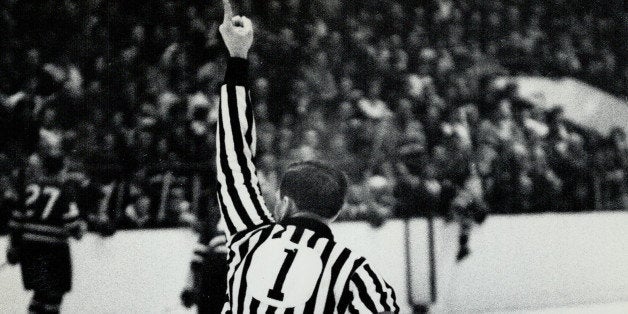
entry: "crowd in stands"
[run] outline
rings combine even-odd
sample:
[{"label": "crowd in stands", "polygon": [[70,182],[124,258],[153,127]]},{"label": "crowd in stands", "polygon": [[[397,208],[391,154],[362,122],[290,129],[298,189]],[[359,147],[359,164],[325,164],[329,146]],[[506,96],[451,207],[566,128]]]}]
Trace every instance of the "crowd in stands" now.
[{"label": "crowd in stands", "polygon": [[[615,94],[627,95],[628,72],[625,62],[625,29],[623,5],[618,1],[395,1],[275,0],[237,2],[237,9],[253,18],[256,38],[249,60],[258,131],[258,162],[263,191],[271,207],[282,169],[294,160],[321,159],[346,171],[351,183],[345,219],[368,219],[377,223],[386,218],[436,214],[452,217],[480,212],[513,213],[627,208],[628,148],[624,129],[618,128],[605,136],[566,121],[559,107],[547,112],[519,98],[516,84],[497,89],[492,79],[499,75],[574,76]],[[2,121],[8,121],[16,109],[25,106],[40,121],[39,141],[61,144],[71,176],[79,182],[83,203],[96,221],[114,218],[119,225],[131,228],[185,224],[213,204],[213,161],[218,87],[224,75],[225,52],[217,30],[221,17],[221,2],[193,1],[51,0],[41,1],[9,0],[0,4],[0,96]],[[9,200],[15,199],[14,174],[20,163],[14,157],[24,150],[6,123],[2,132],[8,138],[0,149],[0,209],[6,217]],[[27,165],[36,167],[42,160],[36,155],[23,158]]]}]

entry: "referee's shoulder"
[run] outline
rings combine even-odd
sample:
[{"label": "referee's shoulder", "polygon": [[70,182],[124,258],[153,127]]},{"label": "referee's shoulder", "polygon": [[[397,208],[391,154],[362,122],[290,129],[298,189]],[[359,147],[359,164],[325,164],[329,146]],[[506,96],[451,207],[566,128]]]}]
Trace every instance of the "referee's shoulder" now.
[{"label": "referee's shoulder", "polygon": [[227,247],[231,247],[236,244],[244,242],[251,238],[254,235],[264,230],[271,232],[276,232],[279,225],[275,223],[266,223],[257,226],[254,228],[244,230],[236,233],[232,236],[228,238],[227,243]]}]

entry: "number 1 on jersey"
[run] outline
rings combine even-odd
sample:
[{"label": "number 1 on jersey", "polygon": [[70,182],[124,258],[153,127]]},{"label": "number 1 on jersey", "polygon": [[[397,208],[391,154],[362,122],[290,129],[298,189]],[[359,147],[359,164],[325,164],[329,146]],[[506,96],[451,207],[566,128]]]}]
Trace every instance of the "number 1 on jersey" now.
[{"label": "number 1 on jersey", "polygon": [[283,301],[284,295],[281,291],[289,270],[291,266],[295,259],[298,249],[286,249],[283,251],[287,253],[286,258],[283,263],[278,274],[277,279],[272,289],[269,289],[268,293],[268,297],[279,301]]}]

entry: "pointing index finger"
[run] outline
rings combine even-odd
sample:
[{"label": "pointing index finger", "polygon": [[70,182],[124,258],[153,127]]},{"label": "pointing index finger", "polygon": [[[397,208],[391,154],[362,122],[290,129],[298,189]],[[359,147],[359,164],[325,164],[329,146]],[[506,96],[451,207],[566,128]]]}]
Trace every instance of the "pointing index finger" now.
[{"label": "pointing index finger", "polygon": [[233,10],[231,5],[230,0],[222,0],[224,12],[223,23],[230,23],[231,19],[233,16]]}]

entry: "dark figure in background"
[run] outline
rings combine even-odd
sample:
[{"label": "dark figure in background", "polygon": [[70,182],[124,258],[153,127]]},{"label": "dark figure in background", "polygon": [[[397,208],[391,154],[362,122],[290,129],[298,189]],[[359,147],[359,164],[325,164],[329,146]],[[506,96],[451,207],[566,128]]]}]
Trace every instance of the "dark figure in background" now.
[{"label": "dark figure in background", "polygon": [[628,142],[626,139],[626,134],[621,128],[614,128],[610,133],[608,138],[603,141],[599,150],[596,154],[596,166],[600,174],[601,196],[600,194],[601,207],[606,210],[615,210],[624,208],[628,208]]},{"label": "dark figure in background", "polygon": [[207,223],[203,223],[203,228],[200,232],[199,240],[194,251],[194,257],[190,266],[190,272],[187,284],[181,294],[181,299],[184,306],[188,308],[195,304],[197,305],[197,310],[199,314],[210,313],[219,313],[227,299],[226,291],[227,285],[227,256],[226,237],[224,232],[218,229],[215,219],[211,219]]},{"label": "dark figure in background", "polygon": [[201,207],[209,209],[198,213],[198,222],[192,226],[199,233],[199,237],[191,264],[187,283],[181,294],[181,300],[184,306],[188,308],[195,304],[199,314],[208,313],[219,313],[227,299],[226,293],[228,264],[227,259],[226,235],[219,225],[220,215],[216,198],[215,170],[212,169],[204,180],[205,189],[200,201]]},{"label": "dark figure in background", "polygon": [[459,237],[459,250],[457,254],[457,261],[461,261],[470,254],[469,244],[468,244],[471,232],[474,224],[482,224],[486,218],[488,211],[488,207],[483,198],[483,190],[481,180],[473,169],[470,176],[466,180],[462,186],[458,186],[456,190],[456,197],[452,200],[451,209],[452,214],[459,223],[460,228]]},{"label": "dark figure in background", "polygon": [[12,163],[6,155],[0,152],[0,234],[4,235],[8,234],[8,222],[10,218],[11,211],[18,205],[18,194],[15,188],[14,182],[15,180]]},{"label": "dark figure in background", "polygon": [[[470,254],[469,241],[474,222],[480,225],[484,220],[489,209],[484,199],[484,189],[482,179],[480,175],[474,153],[470,146],[471,140],[470,135],[465,142],[464,132],[460,132],[461,127],[457,127],[446,140],[446,149],[438,152],[439,158],[445,164],[441,165],[443,182],[443,196],[446,200],[446,217],[451,218],[459,224],[459,249],[456,260],[461,261]],[[457,121],[464,121],[461,125],[469,130],[465,116]],[[466,115],[466,112],[458,112],[458,115]]]},{"label": "dark figure in background", "polygon": [[397,199],[395,207],[395,217],[406,218],[417,216],[425,217],[438,214],[440,207],[441,199],[441,186],[436,177],[434,166],[425,150],[426,148],[420,143],[404,138],[397,149],[398,159],[396,165],[399,181],[395,187],[394,194]]},{"label": "dark figure in background", "polygon": [[11,243],[7,251],[7,259],[10,264],[21,264],[23,282],[25,290],[33,290],[34,294],[29,307],[29,313],[59,313],[63,295],[72,289],[72,271],[70,251],[68,240],[70,236],[78,239],[82,238],[87,226],[80,218],[78,209],[72,192],[66,183],[63,157],[59,155],[46,155],[42,158],[43,170],[39,176],[25,180],[24,206],[14,210],[9,224],[11,231]]}]

